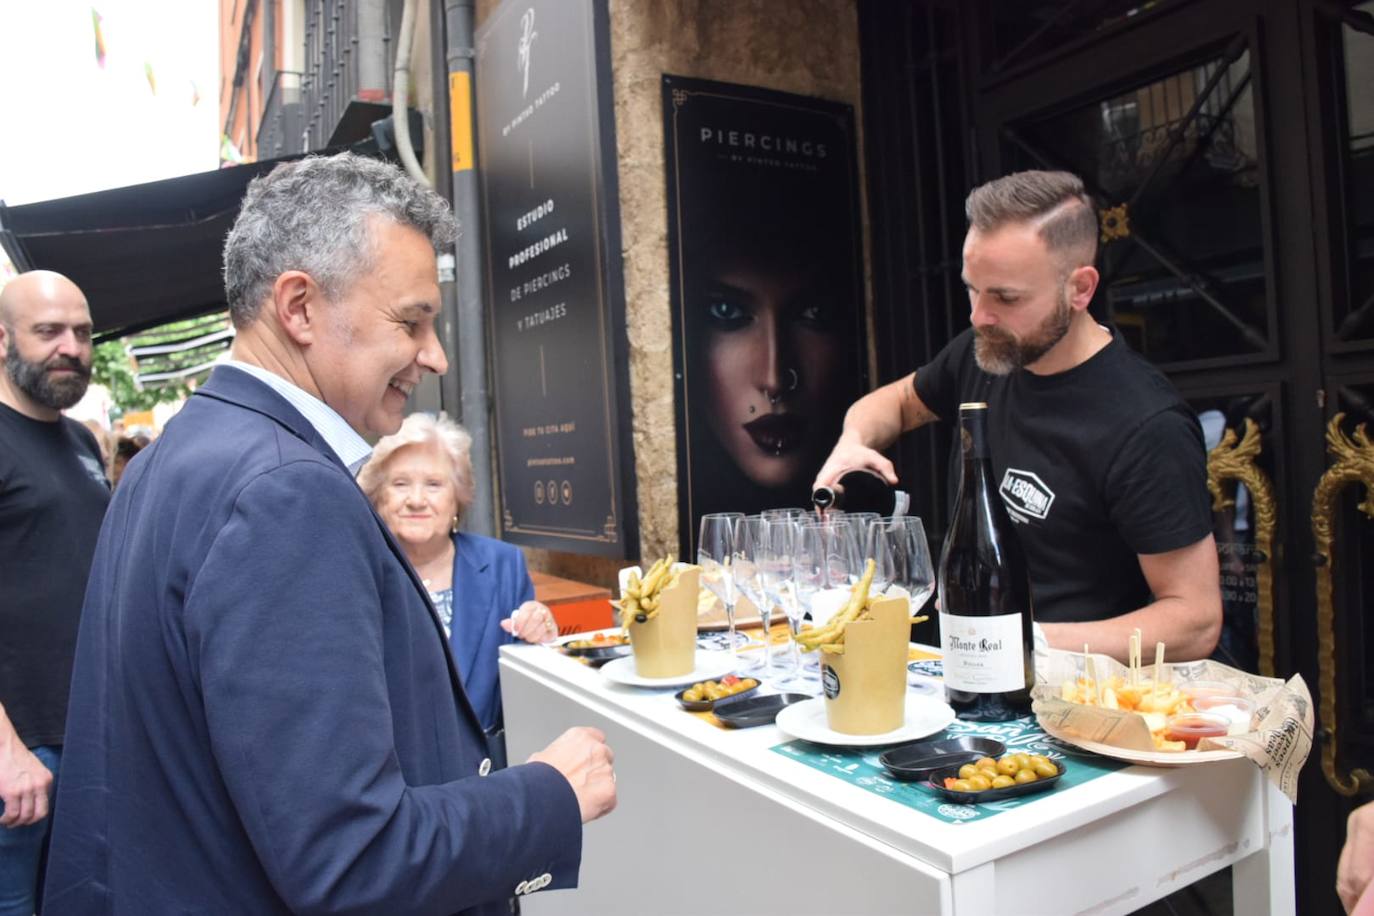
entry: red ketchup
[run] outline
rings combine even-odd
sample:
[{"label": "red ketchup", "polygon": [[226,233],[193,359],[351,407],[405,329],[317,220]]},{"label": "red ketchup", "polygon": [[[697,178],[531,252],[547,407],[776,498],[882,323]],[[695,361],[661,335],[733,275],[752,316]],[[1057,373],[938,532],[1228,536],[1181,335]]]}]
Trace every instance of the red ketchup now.
[{"label": "red ketchup", "polygon": [[1182,741],[1188,749],[1193,750],[1202,738],[1227,736],[1230,725],[1229,719],[1221,716],[1203,713],[1184,713],[1175,716],[1168,720],[1165,732],[1166,740]]}]

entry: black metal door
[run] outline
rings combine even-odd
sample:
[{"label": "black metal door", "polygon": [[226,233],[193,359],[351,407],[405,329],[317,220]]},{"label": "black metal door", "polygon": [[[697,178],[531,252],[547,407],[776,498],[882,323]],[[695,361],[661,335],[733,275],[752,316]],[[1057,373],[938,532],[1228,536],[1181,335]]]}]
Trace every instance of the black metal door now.
[{"label": "black metal door", "polygon": [[[1216,0],[1144,4],[1112,0],[988,2],[977,4],[918,2],[902,7],[861,6],[877,328],[882,381],[915,368],[968,320],[958,281],[962,193],[981,180],[1023,168],[1066,168],[1083,176],[1102,209],[1102,286],[1092,309],[1167,373],[1198,411],[1214,451],[1221,506],[1215,514],[1228,619],[1220,657],[1232,664],[1285,677],[1301,672],[1320,707],[1319,736],[1301,786],[1296,847],[1301,912],[1340,911],[1332,886],[1347,810],[1374,785],[1356,770],[1374,764],[1374,681],[1367,670],[1374,639],[1364,611],[1374,598],[1374,569],[1363,571],[1374,547],[1374,525],[1360,506],[1374,513],[1374,449],[1353,430],[1374,418],[1374,16],[1374,1]],[[937,532],[943,521],[942,438],[926,435],[904,445],[898,464],[907,479],[931,481],[915,497]]]}]

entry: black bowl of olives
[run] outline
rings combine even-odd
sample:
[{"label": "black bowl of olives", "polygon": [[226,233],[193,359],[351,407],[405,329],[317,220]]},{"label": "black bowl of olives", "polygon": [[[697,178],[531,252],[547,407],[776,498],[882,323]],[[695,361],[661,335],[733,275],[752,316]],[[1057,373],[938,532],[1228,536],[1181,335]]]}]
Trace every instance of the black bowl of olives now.
[{"label": "black bowl of olives", "polygon": [[972,762],[934,772],[927,783],[930,787],[953,801],[965,804],[974,804],[1018,797],[1051,789],[1059,780],[1065,771],[1064,764],[1041,755],[1014,753],[1005,755],[998,759],[984,757]]},{"label": "black bowl of olives", "polygon": [[631,655],[633,650],[626,637],[615,635],[598,634],[591,638],[579,638],[562,643],[561,647],[565,654],[586,661],[591,667],[599,667],[614,659]]},{"label": "black bowl of olives", "polygon": [[675,697],[683,707],[689,711],[698,712],[711,711],[717,701],[745,695],[757,689],[760,682],[754,677],[741,677],[731,674],[718,680],[712,680],[696,683],[678,692]]}]

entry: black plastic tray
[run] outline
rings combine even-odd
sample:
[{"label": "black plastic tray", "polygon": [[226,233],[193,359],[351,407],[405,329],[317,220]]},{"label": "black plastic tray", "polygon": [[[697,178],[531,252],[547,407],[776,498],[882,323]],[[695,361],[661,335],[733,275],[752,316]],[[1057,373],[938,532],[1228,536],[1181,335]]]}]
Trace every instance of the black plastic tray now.
[{"label": "black plastic tray", "polygon": [[684,699],[684,695],[693,685],[685,687],[674,695],[683,708],[693,712],[710,711],[719,704],[742,697],[748,696],[758,689],[760,683],[758,678],[747,676],[740,677],[740,680],[751,679],[755,681],[753,686],[730,695],[719,700],[711,700],[689,701]]},{"label": "black plastic tray", "polygon": [[788,693],[757,696],[751,696],[746,693],[734,696],[717,702],[713,714],[722,724],[732,728],[747,728],[763,725],[772,724],[780,711],[786,706],[811,699],[809,695],[797,693]]},{"label": "black plastic tray", "polygon": [[1006,752],[1005,744],[997,739],[972,735],[959,735],[924,739],[892,748],[880,756],[879,761],[890,774],[899,779],[909,781],[924,781],[936,770],[955,768],[985,756],[996,758]]},{"label": "black plastic tray", "polygon": [[967,792],[944,788],[943,778],[958,776],[959,766],[934,772],[929,778],[928,785],[951,800],[963,804],[978,804],[1023,796],[1049,790],[1055,786],[1065,771],[1064,762],[1052,760],[1059,772],[1054,776],[1041,778],[1031,783],[1019,784],[1004,788]]},{"label": "black plastic tray", "polygon": [[581,648],[571,648],[563,647],[563,652],[572,657],[585,659],[592,667],[599,667],[614,659],[627,656],[633,654],[633,647],[629,643]]}]

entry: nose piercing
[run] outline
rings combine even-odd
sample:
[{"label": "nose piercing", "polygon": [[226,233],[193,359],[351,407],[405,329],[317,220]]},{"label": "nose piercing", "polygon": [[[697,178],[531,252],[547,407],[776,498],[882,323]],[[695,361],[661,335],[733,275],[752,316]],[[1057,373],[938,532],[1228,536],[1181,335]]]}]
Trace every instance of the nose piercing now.
[{"label": "nose piercing", "polygon": [[780,391],[767,393],[767,396],[770,406],[774,406],[780,402],[783,398],[784,393],[790,393],[796,391],[799,385],[799,372],[794,368],[789,367],[786,371],[786,383]]}]

